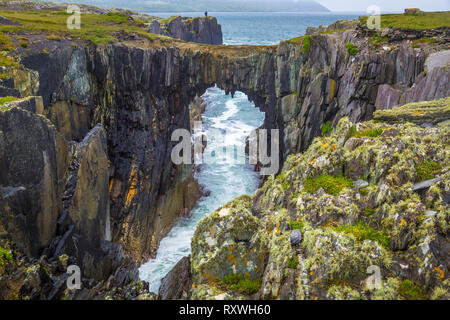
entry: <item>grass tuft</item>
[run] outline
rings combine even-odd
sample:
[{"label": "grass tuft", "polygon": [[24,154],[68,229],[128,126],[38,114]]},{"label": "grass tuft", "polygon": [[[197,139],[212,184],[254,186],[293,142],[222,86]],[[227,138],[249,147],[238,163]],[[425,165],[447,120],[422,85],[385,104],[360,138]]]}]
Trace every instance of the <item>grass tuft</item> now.
[{"label": "grass tuft", "polygon": [[357,47],[353,44],[349,42],[345,44],[347,51],[351,56],[356,56],[358,52]]},{"label": "grass tuft", "polygon": [[350,179],[340,176],[335,177],[330,175],[322,175],[318,177],[313,179],[306,179],[304,182],[304,190],[309,193],[313,193],[317,192],[320,188],[324,189],[326,193],[333,195],[337,195],[346,188],[351,188],[354,182]]},{"label": "grass tuft", "polygon": [[251,295],[259,291],[261,285],[261,281],[251,279],[241,274],[230,274],[222,279],[222,283],[226,285],[230,290],[237,291],[244,294]]},{"label": "grass tuft", "polygon": [[415,166],[416,171],[417,175],[416,178],[416,182],[420,182],[428,180],[434,179],[439,172],[442,168],[443,167],[439,164],[433,161],[423,161]]},{"label": "grass tuft", "polygon": [[[7,97],[0,97],[0,106],[1,106],[7,103],[11,102],[15,100],[17,100],[17,98],[15,97],[9,96],[5,96]],[[1,110],[4,111],[6,110]]]},{"label": "grass tuft", "polygon": [[327,121],[321,128],[321,129],[322,136],[324,136],[332,132],[332,130],[333,130],[331,121]]},{"label": "grass tuft", "polygon": [[335,230],[340,233],[350,234],[354,236],[356,240],[362,242],[366,240],[376,241],[382,246],[387,249],[391,248],[390,247],[390,239],[389,235],[385,232],[379,232],[373,229],[368,225],[360,221],[354,225],[347,225],[335,227]]},{"label": "grass tuft", "polygon": [[411,300],[420,300],[424,298],[423,290],[414,282],[410,280],[405,280],[400,283],[398,291],[399,295],[406,299]]}]

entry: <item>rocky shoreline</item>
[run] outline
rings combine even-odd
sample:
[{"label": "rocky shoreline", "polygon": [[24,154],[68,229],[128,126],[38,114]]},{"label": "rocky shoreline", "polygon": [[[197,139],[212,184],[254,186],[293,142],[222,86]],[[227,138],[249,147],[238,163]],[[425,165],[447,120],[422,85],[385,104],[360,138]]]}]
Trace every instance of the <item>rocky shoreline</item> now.
[{"label": "rocky shoreline", "polygon": [[[202,193],[192,174],[193,167],[177,167],[169,160],[173,145],[169,136],[176,128],[190,128],[191,118],[189,104],[215,84],[228,92],[243,91],[266,115],[264,128],[281,130],[281,159],[287,168],[293,155],[307,150],[322,133],[325,123],[338,128],[349,121],[356,123],[372,119],[375,112],[418,101],[436,100],[450,96],[448,62],[440,56],[448,50],[448,28],[431,30],[426,33],[440,40],[433,43],[413,41],[408,32],[395,30],[395,37],[375,42],[377,35],[363,27],[296,38],[273,46],[210,46],[143,34],[148,26],[130,12],[105,12],[89,7],[88,11],[129,27],[132,32],[114,32],[114,43],[96,43],[74,34],[57,35],[23,29],[3,33],[14,50],[7,52],[1,67],[0,94],[19,99],[0,106],[0,209],[1,268],[0,298],[61,299],[152,298],[145,283],[139,282],[137,266],[154,256],[159,243],[182,214],[191,209]],[[284,271],[274,278],[267,268],[275,268],[281,257],[261,254],[271,246],[264,237],[252,240],[245,231],[241,241],[254,243],[262,252],[253,255],[259,270],[249,274],[263,282],[264,289],[257,298],[280,298],[279,288],[284,286]],[[206,281],[214,268],[199,272],[196,249],[202,245],[194,240],[191,261],[194,285],[204,289],[190,292],[173,288],[166,298],[215,297]],[[254,206],[262,206],[258,201],[244,198],[229,212],[239,211],[249,228],[260,226],[262,212],[256,213]],[[64,289],[67,275],[62,271],[68,264],[78,264],[83,271],[83,290],[75,294]],[[22,7],[17,5],[0,9],[1,24],[26,24],[7,13]],[[285,245],[288,241],[288,224],[279,225],[283,237],[270,239],[276,252],[279,240]],[[430,133],[441,138],[445,146],[445,130],[432,127]],[[440,215],[436,198],[443,192],[436,189],[431,207]],[[448,245],[448,237],[438,239],[438,247]],[[272,176],[263,188],[276,188]],[[418,278],[421,285],[436,286],[442,282],[423,282]],[[32,10],[61,10],[46,5]],[[345,148],[337,135],[336,151]],[[448,147],[437,161],[444,164]],[[296,298],[313,298],[311,294],[296,294]],[[292,271],[288,279],[298,279],[296,271]],[[245,255],[246,248],[238,246],[239,254]],[[441,182],[439,189],[448,188],[448,182]],[[325,298],[325,293],[317,292],[316,297]],[[288,218],[286,211],[280,217]]]}]

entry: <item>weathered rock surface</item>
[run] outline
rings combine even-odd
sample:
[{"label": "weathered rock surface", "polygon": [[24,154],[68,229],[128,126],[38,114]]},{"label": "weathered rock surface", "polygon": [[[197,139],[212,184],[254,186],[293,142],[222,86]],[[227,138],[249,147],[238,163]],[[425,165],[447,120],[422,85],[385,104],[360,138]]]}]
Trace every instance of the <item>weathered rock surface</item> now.
[{"label": "weathered rock surface", "polygon": [[47,119],[35,112],[42,112],[42,99],[34,98],[16,101],[2,107],[0,114],[0,165],[2,169],[0,173],[0,187],[3,191],[0,205],[2,212],[0,219],[3,226],[21,250],[30,256],[37,257],[42,249],[47,246],[56,234],[56,223],[61,207],[61,189],[58,184],[58,180],[62,179],[67,165],[67,158],[65,154],[68,148],[67,143],[60,137],[55,128]]},{"label": "weathered rock surface", "polygon": [[[373,299],[449,299],[448,265],[450,208],[446,198],[450,190],[449,158],[450,152],[448,145],[450,134],[448,125],[425,128],[409,123],[390,124],[382,121],[372,121],[354,124],[344,117],[332,133],[324,137],[316,138],[306,152],[289,156],[280,175],[270,177],[253,197],[241,197],[247,200],[244,208],[251,206],[253,224],[260,226],[251,238],[261,240],[260,247],[266,247],[263,272],[256,275],[261,285],[257,295],[240,298],[281,299],[354,299],[358,300]],[[228,270],[224,273],[212,273],[222,278],[229,272],[236,274],[245,271],[246,261],[237,259],[233,269],[228,269],[229,258],[206,249],[207,243],[216,244],[216,250],[233,242],[236,236],[232,229],[227,229],[226,237],[213,231],[227,225],[226,221],[240,218],[242,201],[238,198],[223,208],[234,208],[221,215],[222,209],[205,218],[199,225],[192,243],[193,253],[191,260],[194,283],[192,296],[198,299],[235,299],[237,288],[225,287],[216,281],[199,276],[203,273],[202,266],[208,264],[210,270]],[[441,168],[433,173],[442,177],[421,194],[412,191],[420,164],[432,160]],[[353,185],[350,173],[355,159],[363,165],[360,177],[368,183],[364,186]],[[368,275],[379,271],[379,286],[372,287]],[[294,232],[302,235],[301,241],[292,241]],[[243,258],[253,251],[239,252]],[[336,192],[330,185],[339,188]],[[406,106],[397,109],[405,110]]]},{"label": "weathered rock surface", "polygon": [[178,16],[175,16],[167,19],[155,20],[151,23],[148,32],[168,36],[174,38],[180,39],[185,41],[203,44],[218,45],[223,45],[223,39],[222,30],[215,17],[202,17],[190,18]]},{"label": "weathered rock surface", "polygon": [[339,20],[327,26],[322,25],[318,27],[308,27],[305,34],[308,35],[314,35],[326,32],[340,31],[350,29],[354,29],[358,26],[359,22],[358,20]]},{"label": "weathered rock surface", "polygon": [[[148,294],[148,284],[140,283],[137,266],[133,260],[126,256],[120,244],[111,243],[109,208],[109,174],[105,131],[100,124],[91,130],[81,143],[66,142],[49,120],[44,117],[43,98],[31,97],[5,104],[0,111],[0,164],[2,168],[0,176],[0,245],[2,252],[0,275],[0,299],[96,299],[104,299],[111,296],[116,298],[135,299],[139,296],[149,299],[154,297]],[[82,273],[82,291],[69,292],[66,285],[67,267],[72,264],[79,266]],[[8,258],[3,261],[5,251]]]},{"label": "weathered rock surface", "polygon": [[187,300],[190,294],[192,287],[190,257],[185,257],[179,261],[173,269],[161,280],[161,284],[158,295],[160,299],[165,300]]}]

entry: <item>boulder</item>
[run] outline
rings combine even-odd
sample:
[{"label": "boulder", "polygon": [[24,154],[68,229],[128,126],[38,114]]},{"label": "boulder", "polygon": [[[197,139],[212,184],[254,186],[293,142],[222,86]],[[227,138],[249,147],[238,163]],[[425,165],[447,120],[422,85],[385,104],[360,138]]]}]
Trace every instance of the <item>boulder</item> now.
[{"label": "boulder", "polygon": [[199,284],[216,279],[221,279],[232,274],[240,274],[255,279],[261,278],[266,257],[266,245],[258,231],[261,227],[258,219],[251,214],[249,199],[246,195],[228,204],[200,222],[193,237],[192,242],[191,269],[194,283]]}]

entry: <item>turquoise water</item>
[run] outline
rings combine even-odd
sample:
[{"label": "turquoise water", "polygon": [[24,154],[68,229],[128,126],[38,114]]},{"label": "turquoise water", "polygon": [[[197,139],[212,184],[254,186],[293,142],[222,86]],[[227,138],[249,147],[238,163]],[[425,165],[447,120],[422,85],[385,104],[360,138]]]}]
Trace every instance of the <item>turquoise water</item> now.
[{"label": "turquoise water", "polygon": [[[281,40],[285,40],[304,35],[308,26],[329,25],[337,20],[358,18],[362,14],[352,13],[259,13],[244,12],[240,13],[222,12],[211,12],[210,15],[217,17],[218,21],[222,26],[224,44],[238,44],[261,45],[267,45],[278,44]],[[185,13],[177,13],[177,15],[187,16],[191,17],[204,15],[204,13],[198,12],[189,12]],[[151,15],[163,17],[169,17],[175,14],[175,13],[149,13]]]},{"label": "turquoise water", "polygon": [[[242,151],[236,154],[242,159],[235,159],[234,153],[211,164],[202,164],[196,176],[201,185],[211,192],[209,196],[201,199],[193,210],[189,219],[181,219],[165,238],[161,241],[156,258],[149,261],[140,267],[140,278],[149,282],[151,291],[158,292],[160,281],[175,265],[179,260],[190,254],[190,243],[198,222],[226,203],[243,194],[251,194],[257,189],[259,182],[259,176],[250,165],[244,164],[247,157],[243,151],[245,147],[245,140],[249,135],[251,131],[261,126],[264,120],[264,114],[250,102],[245,94],[237,92],[233,98],[218,88],[209,88],[203,97],[207,105],[203,118],[203,129],[209,139],[205,154],[222,151],[224,147],[235,146]],[[315,26],[323,24],[329,24],[339,19],[346,19],[358,17],[355,15],[282,13],[215,13],[222,25],[225,44],[275,44],[282,40],[304,34],[308,25]],[[172,14],[155,13],[155,15],[166,17]],[[188,16],[196,16],[192,13],[187,13]],[[222,138],[226,131],[226,137]]]}]

